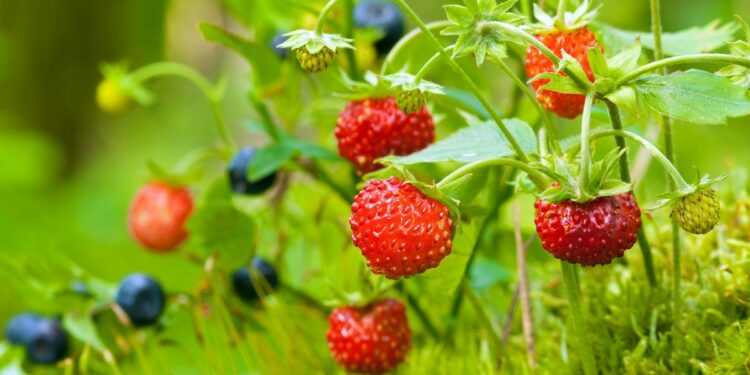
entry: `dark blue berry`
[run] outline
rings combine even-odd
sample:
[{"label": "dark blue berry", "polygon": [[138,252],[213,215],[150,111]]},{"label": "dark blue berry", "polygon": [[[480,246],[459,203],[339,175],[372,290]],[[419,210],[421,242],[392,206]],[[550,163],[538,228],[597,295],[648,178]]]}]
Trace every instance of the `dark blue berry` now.
[{"label": "dark blue berry", "polygon": [[50,319],[45,318],[33,313],[22,313],[11,319],[6,328],[6,336],[9,342],[13,344],[22,345],[26,348],[27,355],[32,362],[43,364],[51,364],[60,360],[65,356],[68,346],[68,338],[66,333],[62,328],[58,320]]},{"label": "dark blue berry", "polygon": [[250,271],[248,267],[243,267],[235,271],[232,275],[232,282],[235,292],[244,300],[250,302],[259,299],[258,289],[262,291],[269,285],[274,290],[279,284],[278,276],[273,266],[261,258],[255,257],[252,262],[252,266],[255,276],[262,276],[266,281],[257,280],[254,286]]},{"label": "dark blue berry", "polygon": [[237,194],[252,195],[260,194],[268,190],[274,183],[276,176],[275,172],[254,182],[249,181],[247,175],[248,168],[252,160],[256,153],[256,149],[252,147],[244,147],[237,152],[229,163],[228,170],[228,175],[232,190]]},{"label": "dark blue berry", "polygon": [[129,275],[122,280],[119,286],[115,301],[128,316],[134,326],[145,326],[155,323],[158,319],[164,308],[165,302],[165,295],[159,283],[154,279],[147,275],[137,273]]},{"label": "dark blue berry", "polygon": [[281,31],[274,34],[274,35],[271,41],[271,46],[275,54],[281,59],[285,59],[288,55],[288,48],[279,48],[278,46],[287,40],[287,37],[284,36],[285,32]]},{"label": "dark blue berry", "polygon": [[376,50],[382,55],[387,53],[398,41],[403,36],[404,30],[404,22],[403,15],[399,7],[390,1],[382,0],[364,0],[357,4],[354,9],[354,18],[356,26],[362,28],[374,28],[380,30],[383,34],[380,40],[375,43]]}]

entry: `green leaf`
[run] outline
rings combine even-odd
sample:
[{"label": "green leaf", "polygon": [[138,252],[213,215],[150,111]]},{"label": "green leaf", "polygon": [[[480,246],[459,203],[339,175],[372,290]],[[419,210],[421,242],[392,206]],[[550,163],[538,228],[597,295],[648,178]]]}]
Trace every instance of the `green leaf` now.
[{"label": "green leaf", "polygon": [[476,98],[474,95],[467,91],[455,88],[447,87],[445,89],[445,95],[439,96],[433,98],[435,101],[446,102],[451,106],[460,108],[460,109],[471,113],[479,117],[484,120],[490,119],[491,117],[489,113],[484,107]]},{"label": "green leaf", "polygon": [[461,230],[454,235],[453,248],[451,254],[446,257],[437,268],[429,270],[424,273],[420,277],[424,283],[424,293],[432,301],[443,301],[450,300],[461,283],[464,273],[478,236],[478,230],[476,220],[461,226]]},{"label": "green leaf", "polygon": [[24,349],[20,346],[12,345],[6,341],[0,342],[0,374],[5,375],[27,375],[22,366],[25,355]]},{"label": "green leaf", "polygon": [[[662,34],[662,48],[665,56],[675,56],[710,52],[723,47],[728,42],[734,40],[734,34],[740,28],[734,23],[729,23],[722,25],[716,20],[702,27],[694,27],[676,32]],[[644,47],[654,50],[654,36],[650,33],[621,30],[601,23],[596,23],[596,27],[600,29],[608,48],[612,44],[619,46],[628,46],[639,36]]]},{"label": "green leaf", "polygon": [[249,259],[254,248],[255,228],[253,219],[247,214],[235,206],[232,201],[232,194],[227,180],[222,176],[216,180],[208,187],[196,209],[189,219],[188,226],[192,241],[196,242],[206,255],[218,252],[218,261],[228,266],[235,267],[242,262]]},{"label": "green leaf", "polygon": [[106,348],[98,334],[97,329],[92,319],[90,314],[86,314],[71,312],[64,315],[62,323],[68,333],[79,340],[100,351],[105,350]]},{"label": "green leaf", "polygon": [[248,177],[251,182],[257,181],[273,173],[278,170],[280,166],[284,164],[294,156],[296,150],[291,143],[282,141],[277,143],[272,144],[257,150],[248,170]]},{"label": "green leaf", "polygon": [[655,75],[647,76],[637,80],[633,86],[640,98],[650,107],[660,113],[682,121],[699,124],[725,124],[728,117],[740,117],[750,114],[750,100],[745,89],[735,85],[727,78],[717,76],[708,72],[697,70],[690,70],[665,76]]},{"label": "green leaf", "polygon": [[542,73],[532,78],[531,82],[544,79],[549,81],[538,89],[540,90],[547,90],[567,94],[583,94],[585,93],[570,77],[562,75],[558,73]]},{"label": "green leaf", "polygon": [[610,72],[609,78],[617,79],[621,77],[625,74],[634,70],[637,66],[642,50],[641,44],[639,40],[637,41],[608,60],[608,63]]},{"label": "green leaf", "polygon": [[340,161],[341,159],[337,153],[312,143],[295,138],[289,138],[284,141],[287,145],[298,153],[313,159]]},{"label": "green leaf", "polygon": [[471,283],[474,289],[481,291],[498,284],[505,284],[512,280],[512,272],[505,266],[498,262],[483,256],[477,256],[470,271]]},{"label": "green leaf", "polygon": [[205,40],[219,43],[232,50],[239,53],[248,60],[254,60],[254,53],[252,45],[249,41],[235,34],[230,33],[223,29],[217,26],[202,22],[198,24],[201,34]]},{"label": "green leaf", "polygon": [[[514,156],[515,152],[494,122],[483,122],[459,130],[449,137],[434,144],[425,149],[407,156],[390,156],[381,160],[400,165],[424,163],[454,162],[467,163],[496,158]],[[514,119],[509,119],[504,122],[525,153],[537,153],[537,143],[535,134],[531,127],[522,120]]]}]

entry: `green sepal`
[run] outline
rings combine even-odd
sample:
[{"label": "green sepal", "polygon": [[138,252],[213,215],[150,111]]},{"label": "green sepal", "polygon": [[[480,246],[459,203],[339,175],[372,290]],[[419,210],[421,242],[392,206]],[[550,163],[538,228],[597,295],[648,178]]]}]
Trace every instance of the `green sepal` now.
[{"label": "green sepal", "polygon": [[[750,68],[738,65],[728,65],[716,72],[717,75],[729,78],[733,83],[750,90]],[[743,40],[728,43],[730,53],[735,56],[750,58],[750,28],[746,22],[740,16],[736,16],[737,20],[741,24],[747,40],[741,41]]]},{"label": "green sepal", "polygon": [[562,56],[555,72],[543,73],[534,77],[529,81],[532,82],[541,79],[547,79],[550,81],[539,89],[547,90],[567,94],[586,94],[571,77],[565,75],[562,71],[566,69],[575,75],[580,81],[588,81],[588,78],[580,62],[565,51],[562,51]]},{"label": "green sepal", "polygon": [[728,175],[723,175],[712,178],[707,175],[700,176],[700,172],[696,171],[696,178],[693,183],[689,184],[686,188],[670,192],[660,195],[661,199],[646,207],[645,209],[651,211],[659,209],[667,206],[671,207],[684,197],[694,193],[694,192],[706,189],[717,183],[726,179]]},{"label": "green sepal", "polygon": [[474,54],[476,65],[482,65],[487,57],[494,58],[500,60],[508,56],[506,42],[522,43],[524,42],[506,31],[491,27],[480,27],[485,22],[501,22],[513,25],[521,25],[526,17],[508,11],[515,5],[517,0],[509,0],[499,4],[494,0],[464,0],[464,6],[454,4],[444,5],[444,9],[450,25],[441,31],[441,35],[454,36],[458,37],[453,49],[453,58]]},{"label": "green sepal", "polygon": [[557,31],[561,31],[574,30],[588,25],[594,18],[598,10],[601,6],[592,9],[591,4],[589,0],[584,0],[578,8],[572,12],[565,11],[562,24],[559,21],[557,15],[551,16],[544,11],[537,3],[533,4],[533,13],[538,23],[526,27],[528,31],[535,34],[552,32]]},{"label": "green sepal", "polygon": [[325,47],[336,53],[337,49],[348,48],[354,48],[351,44],[354,40],[345,38],[337,34],[328,34],[324,33],[319,35],[311,30],[300,29],[284,34],[288,39],[276,47],[283,48],[288,48],[295,50],[305,47],[310,53],[315,54],[319,52]]},{"label": "green sepal", "polygon": [[146,106],[151,105],[155,99],[154,94],[144,87],[141,83],[134,80],[129,73],[128,64],[124,63],[117,63],[113,64],[101,64],[100,69],[105,79],[109,79],[116,83],[119,89],[130,98],[141,105]]},{"label": "green sepal", "polygon": [[390,89],[397,89],[401,91],[408,91],[417,90],[423,93],[427,93],[440,95],[444,95],[445,91],[441,85],[422,79],[417,80],[415,76],[405,72],[401,72],[380,77],[382,80],[391,84]]}]

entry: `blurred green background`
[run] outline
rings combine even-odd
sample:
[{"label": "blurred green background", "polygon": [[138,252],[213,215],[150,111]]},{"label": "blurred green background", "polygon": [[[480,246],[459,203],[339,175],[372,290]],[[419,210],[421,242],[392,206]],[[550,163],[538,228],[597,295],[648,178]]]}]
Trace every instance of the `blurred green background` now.
[{"label": "blurred green background", "polygon": [[[242,129],[242,120],[257,117],[244,98],[249,83],[246,65],[231,52],[201,39],[197,26],[200,20],[242,31],[241,26],[224,12],[222,2],[199,0],[140,0],[118,1],[82,0],[20,0],[0,2],[0,256],[16,256],[55,252],[64,253],[97,276],[112,282],[135,270],[158,274],[168,290],[189,290],[201,270],[177,256],[164,263],[164,257],[143,251],[132,241],[124,223],[131,194],[147,179],[145,164],[149,159],[171,166],[185,153],[215,138],[210,109],[197,89],[182,81],[162,78],[151,85],[159,100],[149,108],[135,106],[121,116],[107,116],[97,110],[93,96],[100,78],[99,63],[125,60],[132,68],[163,59],[186,63],[214,79],[224,73],[230,80],[224,107],[227,119],[239,143],[263,143]],[[750,162],[750,126],[741,118],[727,127],[698,127],[679,123],[676,137],[680,168],[690,176],[694,165],[716,176],[732,165]],[[664,0],[663,5],[665,31],[673,31],[718,19],[727,22],[737,13],[750,19],[750,0]],[[648,1],[605,0],[600,19],[623,29],[647,30],[649,23]],[[450,1],[412,0],[414,7],[427,21],[444,17],[441,5]],[[22,295],[9,288],[0,288],[0,299],[25,305]],[[654,167],[648,180],[660,185],[646,190],[661,191],[662,172]],[[10,302],[0,309],[0,322],[17,310]],[[502,76],[493,66],[485,71],[487,78]],[[223,166],[216,164],[215,174],[220,174]],[[335,144],[330,133],[326,146]]]}]

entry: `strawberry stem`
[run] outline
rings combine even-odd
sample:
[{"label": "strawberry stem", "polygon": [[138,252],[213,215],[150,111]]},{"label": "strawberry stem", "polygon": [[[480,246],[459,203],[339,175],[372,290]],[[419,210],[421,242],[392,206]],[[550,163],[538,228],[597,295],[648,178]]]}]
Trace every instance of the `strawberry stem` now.
[{"label": "strawberry stem", "polygon": [[441,54],[438,52],[433,55],[420,69],[415,76],[415,82],[419,82],[426,74],[437,61],[441,58]]},{"label": "strawberry stem", "polygon": [[428,29],[426,25],[411,7],[407,4],[405,0],[394,0],[402,9],[417,25],[428,37],[432,43],[445,60],[449,66],[465,80],[469,85],[472,92],[486,110],[505,136],[519,159],[527,164],[531,160],[520,146],[490,102],[483,94],[481,90],[474,81],[468,74],[448,53],[446,49],[433,33]]},{"label": "strawberry stem", "polygon": [[[657,282],[650,245],[644,231],[642,226],[638,232],[637,236],[639,245],[643,256],[645,270],[647,278],[651,287],[657,286]],[[619,109],[616,104],[608,100],[603,100],[607,106],[613,130],[623,130],[622,120],[620,114]],[[623,152],[619,160],[620,177],[624,182],[631,183],[631,178],[627,152]],[[626,144],[623,136],[615,136],[615,141],[620,151],[626,150]]]},{"label": "strawberry stem", "polygon": [[750,68],[750,58],[723,54],[699,54],[685,55],[661,59],[642,66],[630,72],[619,79],[615,83],[615,88],[628,84],[641,76],[654,71],[672,66],[685,65],[691,65],[711,63],[733,65],[738,65]]},{"label": "strawberry stem", "polygon": [[199,88],[210,105],[214,116],[217,129],[222,140],[230,154],[234,147],[233,143],[224,118],[220,103],[221,101],[221,95],[215,88],[203,75],[192,68],[178,63],[168,62],[160,62],[145,66],[131,73],[130,77],[134,82],[139,83],[156,77],[169,75],[183,78],[189,81]]},{"label": "strawberry stem", "polygon": [[592,346],[588,336],[583,311],[581,305],[580,289],[576,266],[561,260],[563,277],[567,292],[574,324],[574,335],[576,342],[579,355],[586,375],[596,375],[597,373],[595,361],[592,350]]},{"label": "strawberry stem", "polygon": [[556,26],[559,28],[565,28],[565,14],[567,7],[567,1],[565,0],[559,0],[558,5],[556,19]]},{"label": "strawberry stem", "polygon": [[322,35],[323,31],[323,28],[325,24],[325,20],[335,4],[336,4],[337,0],[329,0],[328,2],[321,11],[314,27],[314,30],[317,35]]},{"label": "strawberry stem", "polygon": [[[399,40],[395,46],[391,49],[384,59],[381,68],[380,75],[386,75],[395,58],[399,55],[401,51],[404,51],[404,47],[423,33],[422,29],[416,28],[411,31]],[[441,29],[452,24],[448,21],[437,21],[426,24],[427,29],[432,31],[433,30]]]},{"label": "strawberry stem", "polygon": [[557,134],[556,129],[548,113],[543,109],[541,105],[536,99],[535,93],[515,74],[505,62],[500,59],[494,59],[493,57],[492,61],[496,63],[511,80],[527,97],[538,112],[547,133],[550,137],[550,142],[549,143],[553,151],[557,153],[562,153],[560,146],[557,140]]},{"label": "strawberry stem", "polygon": [[467,164],[457,169],[441,180],[435,187],[439,189],[445,186],[449,183],[458,179],[465,175],[470,173],[476,170],[492,166],[500,165],[513,167],[526,172],[529,177],[540,190],[544,190],[548,185],[548,184],[544,175],[526,163],[514,159],[506,158],[496,158],[492,159],[483,160]]},{"label": "strawberry stem", "polygon": [[586,201],[592,198],[589,189],[589,183],[591,164],[590,129],[591,117],[594,95],[592,93],[586,96],[584,106],[582,117],[581,132],[580,137],[581,141],[580,158],[580,164],[578,193],[580,201]]}]

